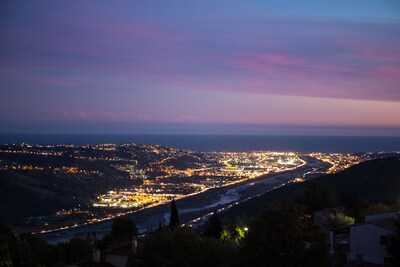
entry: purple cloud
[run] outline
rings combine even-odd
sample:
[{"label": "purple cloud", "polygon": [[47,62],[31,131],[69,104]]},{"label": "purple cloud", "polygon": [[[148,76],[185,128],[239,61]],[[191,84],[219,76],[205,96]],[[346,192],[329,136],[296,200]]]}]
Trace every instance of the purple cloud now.
[{"label": "purple cloud", "polygon": [[[236,102],[224,101],[223,93],[229,99],[235,99],[236,94],[244,94],[243,99],[251,99],[241,108],[252,110],[255,105],[253,96],[317,97],[327,99],[400,101],[400,20],[386,19],[354,19],[340,16],[318,17],[273,14],[262,5],[237,3],[229,8],[229,12],[223,14],[224,4],[218,2],[211,10],[207,4],[201,4],[189,14],[182,6],[191,6],[182,2],[177,10],[173,5],[155,9],[143,4],[124,3],[118,6],[88,3],[72,3],[59,6],[50,2],[45,5],[16,5],[0,19],[0,111],[20,115],[10,115],[19,120],[25,116],[29,118],[56,120],[100,120],[199,123],[280,123],[275,121],[253,120],[254,113],[232,115],[231,105]],[[214,115],[200,108],[209,105],[210,98],[216,98],[215,110],[220,116]],[[20,108],[8,104],[18,100],[22,103]],[[325,119],[315,120],[309,118],[309,123],[320,124]],[[332,116],[332,123],[341,124]],[[303,117],[308,114],[306,110],[302,110]],[[347,116],[356,121],[356,116]],[[380,120],[375,117],[375,125]],[[350,106],[345,106],[350,113]],[[342,122],[346,123],[343,115]]]}]

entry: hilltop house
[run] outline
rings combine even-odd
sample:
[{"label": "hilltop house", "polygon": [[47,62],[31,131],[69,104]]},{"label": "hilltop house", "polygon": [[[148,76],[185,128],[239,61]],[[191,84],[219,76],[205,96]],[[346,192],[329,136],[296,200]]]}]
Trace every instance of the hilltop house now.
[{"label": "hilltop house", "polygon": [[349,231],[349,250],[347,260],[350,262],[355,261],[386,266],[390,266],[390,256],[387,251],[385,245],[385,241],[387,240],[387,236],[396,233],[397,230],[393,220],[400,218],[400,211],[393,211],[389,212],[384,212],[368,215],[365,216],[365,223],[350,226]]}]

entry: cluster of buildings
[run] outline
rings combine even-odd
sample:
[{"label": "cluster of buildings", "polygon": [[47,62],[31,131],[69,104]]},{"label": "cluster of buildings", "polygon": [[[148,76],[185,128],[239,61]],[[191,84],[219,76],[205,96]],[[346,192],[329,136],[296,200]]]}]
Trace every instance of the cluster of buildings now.
[{"label": "cluster of buildings", "polygon": [[333,153],[312,153],[309,155],[315,158],[333,165],[328,169],[327,174],[332,173],[336,173],[343,170],[348,168],[363,161],[362,157],[360,157],[360,155],[351,154]]},{"label": "cluster of buildings", "polygon": [[[389,236],[398,234],[400,230],[400,210],[394,210],[366,215],[363,223],[354,224],[339,228],[330,230],[329,237],[330,253],[333,257],[337,266],[394,266],[390,255],[387,249],[388,241]],[[313,218],[318,218],[322,213],[328,216],[338,212],[336,208],[323,211]]]},{"label": "cluster of buildings", "polygon": [[175,194],[155,193],[149,193],[141,191],[110,191],[106,194],[102,195],[98,197],[98,201],[92,204],[94,207],[113,208],[143,208],[151,205],[155,205],[168,202],[175,198],[179,198],[180,196]]},{"label": "cluster of buildings", "polygon": [[[97,201],[93,205],[94,207],[111,208],[141,208],[169,202],[172,199],[177,199],[212,188],[230,185],[258,177],[272,172],[276,173],[294,169],[307,163],[294,153],[274,152],[213,152],[213,157],[210,157],[201,164],[187,164],[199,166],[197,167],[177,168],[173,165],[170,165],[171,160],[176,160],[182,156],[179,151],[175,152],[152,163],[150,168],[146,168],[148,172],[158,173],[164,173],[155,177],[150,177],[146,174],[146,170],[142,169],[137,164],[120,164],[113,167],[128,173],[132,179],[138,178],[143,180],[143,184],[131,189],[109,191],[105,194],[99,196]],[[152,151],[158,154],[167,152],[155,147]],[[182,151],[185,155],[190,152]]]}]

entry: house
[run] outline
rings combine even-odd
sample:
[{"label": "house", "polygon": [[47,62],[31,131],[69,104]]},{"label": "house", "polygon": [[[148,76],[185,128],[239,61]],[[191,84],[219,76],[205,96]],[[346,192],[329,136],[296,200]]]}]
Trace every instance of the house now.
[{"label": "house", "polygon": [[137,241],[136,239],[132,242],[125,243],[114,247],[112,247],[104,251],[105,259],[106,262],[113,265],[113,266],[120,267],[125,267],[127,264],[129,257],[136,254],[137,245]]},{"label": "house", "polygon": [[385,245],[385,241],[388,235],[391,235],[397,232],[393,219],[400,218],[400,211],[392,211],[390,212],[385,212],[373,214],[365,216],[365,223],[353,225],[350,227],[349,236],[349,250],[347,260],[350,262],[355,261],[379,265],[387,265],[390,260],[390,256],[387,251]]},{"label": "house", "polygon": [[101,266],[108,267],[126,267],[130,256],[136,255],[138,248],[138,242],[136,238],[131,242],[127,242],[107,249],[101,253],[100,249],[93,247],[93,255],[92,259],[88,261],[79,262],[68,266],[69,267],[103,267]]}]

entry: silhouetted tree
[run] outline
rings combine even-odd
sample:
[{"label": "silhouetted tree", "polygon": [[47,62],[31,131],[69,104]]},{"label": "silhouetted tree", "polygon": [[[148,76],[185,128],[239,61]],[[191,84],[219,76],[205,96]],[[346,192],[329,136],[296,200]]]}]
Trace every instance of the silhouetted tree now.
[{"label": "silhouetted tree", "polygon": [[364,219],[364,215],[367,204],[359,199],[358,194],[354,191],[350,189],[345,189],[347,190],[342,191],[340,195],[340,202],[345,208],[349,210],[351,216],[354,217],[356,222],[362,222]]},{"label": "silhouetted tree", "polygon": [[326,241],[326,236],[322,230],[311,224],[305,214],[302,206],[292,203],[284,203],[279,206],[270,206],[265,214],[255,219],[254,223],[250,225],[248,233],[244,240],[242,251],[243,266],[273,266],[286,267],[293,266],[325,266],[329,263],[328,256],[328,247]]},{"label": "silhouetted tree", "polygon": [[230,266],[229,262],[233,257],[229,255],[229,248],[224,246],[221,241],[213,238],[198,236],[191,228],[185,227],[180,227],[173,230],[167,227],[146,236],[143,242],[143,248],[136,257],[136,261],[131,260],[129,266],[162,266],[166,267],[173,266],[185,266],[189,267],[204,266]]},{"label": "silhouetted tree", "polygon": [[119,217],[115,219],[114,220],[112,226],[111,236],[114,241],[121,242],[130,241],[134,238],[133,237],[138,235],[138,231],[135,223],[131,219],[124,217]]},{"label": "silhouetted tree", "polygon": [[204,231],[204,235],[206,236],[213,237],[217,239],[218,239],[221,237],[222,227],[221,223],[219,219],[216,211],[213,212],[213,213],[206,224],[206,227]]},{"label": "silhouetted tree", "polygon": [[134,221],[131,219],[124,217],[117,217],[119,218],[115,218],[112,224],[112,228],[111,233],[105,235],[101,241],[98,245],[101,249],[104,249],[117,244],[125,242],[132,241],[133,237],[138,235],[138,230]]},{"label": "silhouetted tree", "polygon": [[114,219],[111,230],[111,235],[115,240],[124,241],[131,241],[134,236],[137,236],[138,232],[136,225],[134,221],[128,218],[124,217],[121,217]]},{"label": "silhouetted tree", "polygon": [[178,210],[174,199],[173,201],[172,199],[171,204],[171,209],[170,220],[169,227],[172,229],[177,227],[180,226],[180,223]]}]

